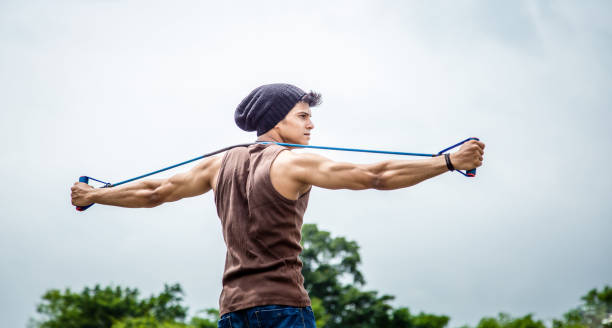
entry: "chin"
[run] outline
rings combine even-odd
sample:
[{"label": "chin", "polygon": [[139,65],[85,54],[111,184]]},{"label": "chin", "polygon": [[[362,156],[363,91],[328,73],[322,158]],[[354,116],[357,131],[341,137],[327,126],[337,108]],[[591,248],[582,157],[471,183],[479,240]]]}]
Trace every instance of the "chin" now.
[{"label": "chin", "polygon": [[303,145],[308,145],[310,141],[310,137],[306,136],[303,136],[286,142],[289,143]]}]

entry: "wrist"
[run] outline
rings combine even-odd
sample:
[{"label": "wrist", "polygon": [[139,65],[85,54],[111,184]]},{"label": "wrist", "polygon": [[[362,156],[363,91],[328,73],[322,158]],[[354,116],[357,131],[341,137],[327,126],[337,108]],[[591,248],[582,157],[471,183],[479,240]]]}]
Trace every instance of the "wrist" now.
[{"label": "wrist", "polygon": [[440,173],[444,173],[448,171],[448,169],[446,163],[445,157],[442,153],[442,155],[437,155],[435,156],[436,162],[435,166],[437,171]]},{"label": "wrist", "polygon": [[84,197],[85,199],[88,203],[96,203],[98,202],[99,194],[102,190],[102,188],[93,188],[89,190]]},{"label": "wrist", "polygon": [[460,170],[465,169],[462,164],[460,157],[457,153],[450,153],[449,156],[450,156],[449,158],[455,170]]},{"label": "wrist", "polygon": [[445,154],[444,153],[444,157],[447,169],[450,171],[454,171],[455,169],[451,158],[451,154],[447,154],[449,153]]}]

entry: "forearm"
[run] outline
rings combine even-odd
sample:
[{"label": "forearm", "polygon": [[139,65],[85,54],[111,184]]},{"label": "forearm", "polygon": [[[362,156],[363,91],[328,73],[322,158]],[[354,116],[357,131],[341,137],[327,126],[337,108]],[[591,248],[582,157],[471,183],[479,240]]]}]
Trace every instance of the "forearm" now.
[{"label": "forearm", "polygon": [[444,156],[438,156],[436,157],[419,160],[395,160],[378,163],[371,166],[370,170],[375,174],[376,178],[374,185],[374,189],[385,190],[399,189],[412,186],[426,180],[439,175],[448,171]]},{"label": "forearm", "polygon": [[115,206],[134,208],[151,207],[159,205],[159,203],[155,198],[155,191],[161,184],[161,180],[147,180],[116,187],[92,189],[88,196],[89,202],[94,203]]}]

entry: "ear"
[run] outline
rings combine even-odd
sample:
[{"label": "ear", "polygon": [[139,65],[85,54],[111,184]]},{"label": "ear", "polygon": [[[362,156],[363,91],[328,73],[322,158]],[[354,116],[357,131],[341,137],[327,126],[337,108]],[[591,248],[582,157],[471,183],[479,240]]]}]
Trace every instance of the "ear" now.
[{"label": "ear", "polygon": [[281,134],[281,129],[280,125],[282,121],[278,123],[274,126],[274,127],[264,134],[271,134],[276,136],[280,136]]},{"label": "ear", "polygon": [[281,128],[281,126],[285,124],[286,118],[282,118],[284,119],[280,121],[274,126],[273,130],[278,131],[276,132],[280,132]]}]

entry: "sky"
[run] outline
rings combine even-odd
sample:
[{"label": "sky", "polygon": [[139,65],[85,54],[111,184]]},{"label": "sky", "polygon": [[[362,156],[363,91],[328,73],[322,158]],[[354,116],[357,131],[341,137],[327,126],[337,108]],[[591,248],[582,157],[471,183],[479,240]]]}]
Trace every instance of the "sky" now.
[{"label": "sky", "polygon": [[[150,209],[127,209],[96,205],[79,214],[70,203],[70,187],[82,174],[114,183],[230,145],[253,141],[256,135],[239,130],[232,119],[235,107],[254,87],[280,81],[323,93],[323,105],[314,109],[311,144],[432,153],[473,135],[486,143],[484,164],[472,180],[451,172],[409,188],[392,191],[358,191],[313,189],[304,221],[359,243],[366,288],[395,296],[393,305],[452,317],[449,328],[476,324],[480,318],[505,312],[517,317],[529,313],[547,322],[579,304],[586,291],[612,284],[612,178],[609,167],[612,144],[612,60],[612,2],[605,1],[311,1],[304,3],[281,1],[26,1],[4,0],[0,4],[0,177],[4,185],[0,190],[0,310],[4,327],[24,327],[46,290],[110,284],[138,288],[144,296],[162,291],[164,283],[181,283],[190,312],[217,306],[226,251],[211,193]],[[405,157],[323,151],[312,151],[335,160],[365,163]],[[161,179],[189,169],[189,165],[155,176]]]}]

